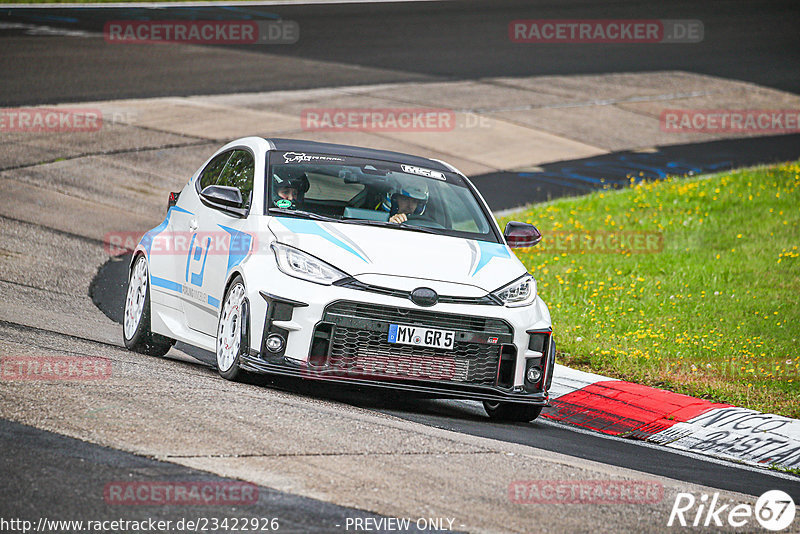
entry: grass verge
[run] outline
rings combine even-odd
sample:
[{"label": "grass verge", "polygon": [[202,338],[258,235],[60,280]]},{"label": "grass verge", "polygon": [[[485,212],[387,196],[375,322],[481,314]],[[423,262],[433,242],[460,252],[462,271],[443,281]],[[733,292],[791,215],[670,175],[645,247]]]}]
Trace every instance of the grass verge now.
[{"label": "grass verge", "polygon": [[561,199],[500,219],[501,227],[510,219],[535,223],[545,237],[538,246],[517,252],[521,260],[537,278],[539,294],[550,306],[561,364],[707,399],[797,418],[800,414],[800,217],[800,161],[693,178],[674,178],[663,181],[634,183],[628,189],[595,193],[584,197]]}]

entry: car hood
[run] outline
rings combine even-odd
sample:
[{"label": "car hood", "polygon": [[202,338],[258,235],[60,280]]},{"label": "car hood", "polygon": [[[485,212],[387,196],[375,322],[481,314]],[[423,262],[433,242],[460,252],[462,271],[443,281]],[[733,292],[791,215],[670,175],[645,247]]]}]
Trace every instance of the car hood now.
[{"label": "car hood", "polygon": [[474,295],[476,287],[483,292],[494,291],[526,273],[526,269],[509,248],[503,244],[404,230],[361,225],[329,222],[290,217],[272,217],[268,226],[279,242],[298,248],[319,258],[366,283],[373,283],[395,277],[389,287],[404,289],[406,285],[413,288],[426,281],[435,282],[449,286],[464,286],[460,292],[466,295]]}]

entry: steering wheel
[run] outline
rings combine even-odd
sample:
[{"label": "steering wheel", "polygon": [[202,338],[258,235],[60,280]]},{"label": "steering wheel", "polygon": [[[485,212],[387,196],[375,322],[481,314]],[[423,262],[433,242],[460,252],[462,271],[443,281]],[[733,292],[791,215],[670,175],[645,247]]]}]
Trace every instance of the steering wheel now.
[{"label": "steering wheel", "polygon": [[407,220],[401,224],[410,224],[414,226],[428,227],[431,228],[442,229],[446,228],[427,214],[409,214]]}]

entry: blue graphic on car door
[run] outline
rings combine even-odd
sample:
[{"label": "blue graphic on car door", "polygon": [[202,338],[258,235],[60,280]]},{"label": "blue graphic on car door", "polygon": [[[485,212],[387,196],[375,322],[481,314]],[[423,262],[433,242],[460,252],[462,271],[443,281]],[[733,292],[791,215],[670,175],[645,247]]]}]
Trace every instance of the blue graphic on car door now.
[{"label": "blue graphic on car door", "polygon": [[185,276],[185,280],[195,286],[202,287],[206,263],[211,241],[211,237],[207,237],[205,243],[205,250],[202,246],[202,242],[198,242],[196,233],[192,237],[187,258]]}]

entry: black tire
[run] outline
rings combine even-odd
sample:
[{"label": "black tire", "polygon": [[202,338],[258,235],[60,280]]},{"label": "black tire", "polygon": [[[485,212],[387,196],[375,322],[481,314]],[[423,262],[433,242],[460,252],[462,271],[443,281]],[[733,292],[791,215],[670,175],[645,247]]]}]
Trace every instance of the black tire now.
[{"label": "black tire", "polygon": [[[216,360],[218,373],[225,379],[233,381],[241,381],[250,375],[240,368],[240,356],[245,351],[249,351],[250,343],[250,329],[249,302],[246,296],[242,298],[237,310],[229,309],[228,304],[230,299],[241,290],[244,295],[246,295],[243,279],[238,274],[232,281],[221,303],[216,340]],[[232,364],[225,370],[226,361],[222,360],[223,337],[228,336],[230,332],[235,338],[238,334],[238,350],[234,355]],[[231,327],[231,318],[232,318],[235,326]]]},{"label": "black tire", "polygon": [[542,407],[528,404],[524,404],[500,402],[483,401],[484,408],[491,420],[510,422],[529,422],[535,420],[541,413]]},{"label": "black tire", "polygon": [[[147,262],[145,256],[139,255],[130,270],[128,290],[126,296],[123,320],[123,337],[126,348],[132,351],[156,357],[164,356],[174,344],[174,340],[151,331],[150,287]],[[139,284],[137,293],[131,294],[137,288],[132,287],[134,276],[140,269],[144,269],[143,287]],[[135,323],[136,318],[132,316],[135,312],[133,308],[138,310],[138,323]]]}]

